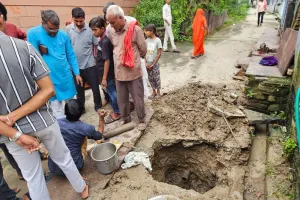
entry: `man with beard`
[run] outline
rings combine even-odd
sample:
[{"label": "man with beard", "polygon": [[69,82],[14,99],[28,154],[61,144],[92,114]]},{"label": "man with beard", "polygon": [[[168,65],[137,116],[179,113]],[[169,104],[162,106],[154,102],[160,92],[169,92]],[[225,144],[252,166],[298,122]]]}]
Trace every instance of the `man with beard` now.
[{"label": "man with beard", "polygon": [[[63,106],[63,101],[73,98],[76,94],[76,89],[72,73],[74,74],[76,81],[77,85],[83,86],[83,82],[80,74],[77,59],[68,36],[67,33],[59,29],[60,22],[59,18],[56,13],[52,10],[41,11],[42,24],[36,27],[30,29],[27,34],[28,40],[41,54],[43,58],[49,67],[51,72],[50,77],[54,85],[56,95],[50,99],[50,103],[53,111],[53,115],[58,118],[64,115]],[[72,70],[71,73],[70,66]]]}]

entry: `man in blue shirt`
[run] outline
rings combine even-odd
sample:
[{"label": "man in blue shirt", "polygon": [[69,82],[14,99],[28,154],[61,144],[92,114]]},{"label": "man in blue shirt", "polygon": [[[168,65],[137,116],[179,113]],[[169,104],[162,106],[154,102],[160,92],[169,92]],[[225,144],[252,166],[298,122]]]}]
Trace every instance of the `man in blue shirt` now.
[{"label": "man in blue shirt", "polygon": [[[99,140],[102,139],[102,135],[104,131],[104,119],[106,112],[98,110],[99,119],[99,123],[98,130],[95,130],[95,127],[81,121],[80,118],[83,112],[84,108],[82,104],[76,99],[71,99],[66,103],[65,108],[65,118],[58,119],[58,121],[61,131],[63,137],[65,142],[78,169],[82,169],[84,165],[84,162],[86,154],[86,150],[87,138],[95,140]],[[63,171],[59,167],[59,166],[54,163],[49,155],[48,162],[48,167],[53,175],[64,175]],[[85,150],[81,148],[85,146]]]},{"label": "man in blue shirt", "polygon": [[46,63],[49,67],[51,72],[50,75],[51,81],[53,82],[56,95],[50,99],[51,106],[55,117],[63,116],[63,108],[62,101],[67,100],[73,98],[76,94],[76,89],[72,73],[74,74],[77,84],[83,86],[82,79],[79,74],[79,68],[77,60],[69,38],[66,32],[59,30],[60,21],[59,18],[55,12],[51,10],[46,10],[41,12],[42,24],[36,27],[31,28],[27,34],[28,40],[41,54]]}]

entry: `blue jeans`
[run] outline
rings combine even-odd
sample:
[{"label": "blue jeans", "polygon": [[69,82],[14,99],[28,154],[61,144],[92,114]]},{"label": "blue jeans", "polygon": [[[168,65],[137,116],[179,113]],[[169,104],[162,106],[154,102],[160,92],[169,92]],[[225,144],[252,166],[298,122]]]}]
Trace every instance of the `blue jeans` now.
[{"label": "blue jeans", "polygon": [[110,103],[113,109],[114,113],[118,114],[120,113],[117,101],[117,94],[116,89],[115,80],[107,80],[107,88],[106,86],[107,92],[108,94],[110,99]]}]

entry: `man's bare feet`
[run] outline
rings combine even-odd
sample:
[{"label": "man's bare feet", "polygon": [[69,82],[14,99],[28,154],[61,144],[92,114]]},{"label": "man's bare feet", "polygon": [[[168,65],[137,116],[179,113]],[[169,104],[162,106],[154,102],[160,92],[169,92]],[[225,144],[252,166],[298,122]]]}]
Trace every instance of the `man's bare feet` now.
[{"label": "man's bare feet", "polygon": [[87,183],[82,193],[81,194],[82,199],[87,199],[88,198],[90,194],[89,193],[89,184]]}]

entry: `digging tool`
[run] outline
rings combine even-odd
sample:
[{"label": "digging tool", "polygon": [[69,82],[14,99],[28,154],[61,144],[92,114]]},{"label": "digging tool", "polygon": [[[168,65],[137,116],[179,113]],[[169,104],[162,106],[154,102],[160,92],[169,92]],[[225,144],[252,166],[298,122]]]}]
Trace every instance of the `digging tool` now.
[{"label": "digging tool", "polygon": [[223,117],[227,125],[230,130],[230,131],[236,142],[238,144],[237,140],[234,134],[228,121],[224,115],[223,116]]},{"label": "digging tool", "polygon": [[131,123],[124,124],[110,131],[107,131],[109,132],[103,134],[103,137],[106,139],[108,139],[121,134],[125,132],[129,131],[136,127],[136,124],[133,122],[129,122]]}]

